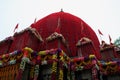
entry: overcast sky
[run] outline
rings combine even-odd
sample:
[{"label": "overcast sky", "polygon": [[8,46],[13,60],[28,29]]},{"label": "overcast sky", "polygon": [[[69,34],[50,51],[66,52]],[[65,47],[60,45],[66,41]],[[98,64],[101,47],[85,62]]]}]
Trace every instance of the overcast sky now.
[{"label": "overcast sky", "polygon": [[55,12],[59,12],[61,9],[62,8],[64,12],[67,12],[79,17],[80,18],[85,21],[88,25],[90,25],[93,30],[95,31],[98,36],[99,40],[100,38],[100,37],[98,33],[98,28],[103,34],[102,39],[109,43],[108,33],[111,36],[112,40],[112,42],[120,36],[120,0],[0,0],[0,40],[6,39],[5,38],[13,35],[14,34],[13,31],[17,23],[19,23],[19,26],[17,30],[16,31],[18,32],[28,27],[33,23],[35,18],[38,20],[50,14]]}]

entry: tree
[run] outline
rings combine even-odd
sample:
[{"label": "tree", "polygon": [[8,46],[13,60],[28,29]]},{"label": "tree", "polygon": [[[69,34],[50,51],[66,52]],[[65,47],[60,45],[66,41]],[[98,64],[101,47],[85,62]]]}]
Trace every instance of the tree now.
[{"label": "tree", "polygon": [[120,36],[119,38],[115,40],[114,44],[119,47],[120,47]]}]

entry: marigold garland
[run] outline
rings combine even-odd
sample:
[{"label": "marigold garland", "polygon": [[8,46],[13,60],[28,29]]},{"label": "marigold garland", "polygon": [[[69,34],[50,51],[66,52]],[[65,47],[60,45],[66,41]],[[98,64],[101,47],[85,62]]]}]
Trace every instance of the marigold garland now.
[{"label": "marigold garland", "polygon": [[[0,55],[0,77],[3,76],[7,76],[11,79],[15,78],[13,77],[13,75],[19,73],[19,72],[17,71],[22,70],[24,71],[26,63],[34,65],[43,65],[48,64],[46,65],[52,64],[52,73],[57,73],[57,60],[58,62],[56,51],[57,53],[57,49],[54,49],[42,51],[38,52],[38,53],[33,51],[31,48],[26,47],[23,49],[18,51],[18,50],[15,51],[8,54],[6,54]],[[87,66],[89,66],[89,64],[93,65],[91,67],[95,66],[94,65],[94,64],[98,64],[100,68],[100,71],[103,73],[108,73],[106,74],[113,73],[117,72],[117,70],[120,66],[120,64],[116,61],[104,62],[100,62],[100,61],[96,59],[95,55],[90,55],[87,57],[81,57],[72,59],[67,56],[63,51],[60,51],[59,55],[60,59],[59,57],[59,62],[63,64],[60,64],[59,69],[59,80],[63,80],[63,70],[61,66],[66,66],[66,68],[69,68],[71,65],[74,66],[75,70],[77,71],[85,69],[88,69],[84,67]],[[38,77],[39,72],[39,68],[38,66],[36,71],[35,69],[35,73],[34,77]],[[18,64],[16,63],[18,60],[22,61],[20,62],[22,63],[18,65],[20,66],[13,67],[11,66]],[[8,79],[8,78],[3,77],[3,80]],[[9,70],[9,68],[12,72],[12,74]],[[69,64],[71,62],[74,64]],[[33,69],[32,68],[32,74],[33,73]],[[34,61],[36,62],[38,63],[34,63]],[[7,73],[9,72],[10,74]],[[33,78],[33,74],[32,75]],[[12,76],[10,76],[11,74]],[[8,66],[10,67],[7,67]]]},{"label": "marigold garland", "polygon": [[3,59],[3,63],[4,61],[5,63],[9,61],[10,57],[5,55],[4,55]]},{"label": "marigold garland", "polygon": [[39,65],[35,65],[34,74],[34,80],[37,80],[39,73]]},{"label": "marigold garland", "polygon": [[[52,73],[56,72],[54,73],[56,73],[57,67],[57,62],[55,60],[52,65]],[[53,59],[56,59],[58,57],[55,55],[53,55]]]},{"label": "marigold garland", "polygon": [[61,68],[59,72],[60,73],[59,78],[59,80],[63,80],[63,70]]},{"label": "marigold garland", "polygon": [[21,59],[23,55],[23,53],[19,53],[17,56],[17,59]]}]

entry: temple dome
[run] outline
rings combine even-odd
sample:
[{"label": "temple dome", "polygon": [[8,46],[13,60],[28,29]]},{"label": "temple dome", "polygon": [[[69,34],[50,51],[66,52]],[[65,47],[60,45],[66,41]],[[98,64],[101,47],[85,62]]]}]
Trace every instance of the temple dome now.
[{"label": "temple dome", "polygon": [[[69,49],[71,53],[70,56],[76,56],[77,51],[76,44],[82,37],[86,37],[92,40],[94,44],[94,46],[96,50],[99,53],[95,56],[99,56],[100,55],[99,52],[99,46],[100,44],[95,32],[93,30],[90,26],[81,19],[69,13],[67,13],[62,11],[60,12],[53,13],[39,20],[35,23],[32,24],[31,27],[36,29],[42,37],[44,41],[45,41],[47,37],[51,35],[53,33],[54,33],[59,23],[60,33],[61,34],[62,34],[66,40],[69,46]],[[49,48],[53,48],[56,46],[54,44],[47,46],[48,45],[42,47],[46,47],[47,50],[47,48],[51,49]],[[60,20],[60,21],[57,20],[61,19]],[[65,51],[64,48],[63,50]],[[46,45],[46,42],[45,43]]]}]

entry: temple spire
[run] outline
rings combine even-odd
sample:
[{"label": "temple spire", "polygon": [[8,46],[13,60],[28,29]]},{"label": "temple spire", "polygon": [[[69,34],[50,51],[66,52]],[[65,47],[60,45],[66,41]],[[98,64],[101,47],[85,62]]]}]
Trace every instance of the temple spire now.
[{"label": "temple spire", "polygon": [[63,9],[61,7],[61,12],[63,12]]}]

